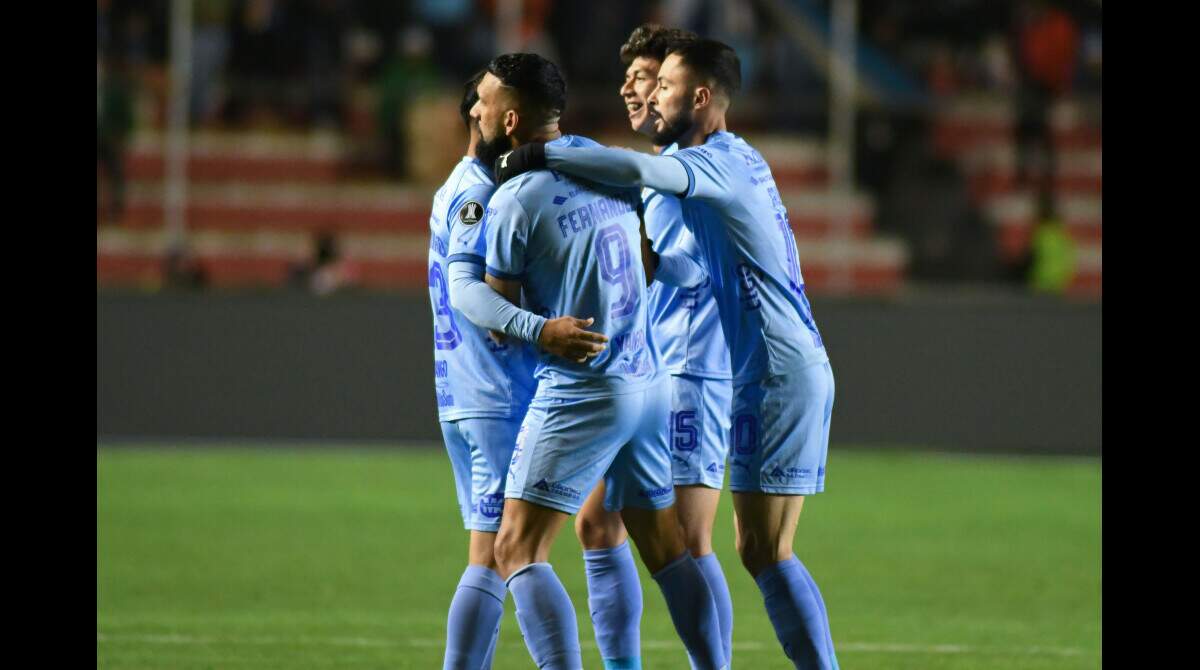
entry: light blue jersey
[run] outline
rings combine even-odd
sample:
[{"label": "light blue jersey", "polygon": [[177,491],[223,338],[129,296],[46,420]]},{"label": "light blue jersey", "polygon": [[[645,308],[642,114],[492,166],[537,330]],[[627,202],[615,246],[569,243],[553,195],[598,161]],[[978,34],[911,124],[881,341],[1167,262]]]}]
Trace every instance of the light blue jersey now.
[{"label": "light blue jersey", "polygon": [[[729,350],[721,324],[711,278],[694,287],[680,288],[655,281],[648,289],[651,322],[662,356],[665,370],[671,374],[682,374],[711,379],[727,379],[731,378]],[[681,204],[678,198],[646,187],[642,193],[646,230],[656,252],[662,254],[674,249],[694,250],[693,258],[701,253],[692,234],[684,225]],[[676,152],[678,146],[673,144],[663,151],[661,155],[670,155]],[[696,261],[707,267],[707,262],[697,256]]]},{"label": "light blue jersey", "polygon": [[[645,389],[658,379],[661,362],[649,325],[645,275],[641,262],[638,208],[641,202],[636,190],[607,187],[546,170],[537,170],[509,180],[496,190],[486,210],[487,273],[498,278],[522,282],[527,309],[550,319],[567,315],[596,319],[590,329],[610,337],[606,351],[582,364],[539,352],[535,376],[539,381],[538,397],[591,398],[631,393]],[[600,146],[584,137],[565,135],[547,144],[553,146]]]},{"label": "light blue jersey", "polygon": [[496,344],[484,330],[474,325],[450,305],[447,268],[450,260],[470,260],[483,265],[485,236],[481,233],[483,213],[495,188],[489,171],[476,159],[465,156],[435,195],[430,221],[431,240],[428,261],[428,276],[434,327],[435,386],[440,421],[485,417],[521,419],[537,386],[532,374],[535,361],[531,347],[522,343]]},{"label": "light blue jersey", "polygon": [[732,133],[721,131],[710,134],[705,144],[681,150],[671,155],[682,163],[688,174],[688,188],[682,203],[683,219],[707,258],[726,338],[729,343],[734,383],[745,383],[829,361],[807,299],[794,235],[769,167],[756,149]]}]

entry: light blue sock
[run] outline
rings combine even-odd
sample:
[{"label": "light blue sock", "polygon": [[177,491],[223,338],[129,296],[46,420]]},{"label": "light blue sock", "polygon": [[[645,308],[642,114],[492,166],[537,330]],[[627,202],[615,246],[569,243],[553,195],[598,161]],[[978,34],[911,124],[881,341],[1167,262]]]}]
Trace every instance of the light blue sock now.
[{"label": "light blue sock", "polygon": [[450,606],[447,624],[447,637],[443,670],[475,670],[490,667],[490,658],[502,616],[506,591],[504,582],[497,573],[480,565],[468,565],[461,578]]},{"label": "light blue sock", "polygon": [[587,578],[589,610],[598,647],[606,670],[641,670],[640,647],[640,620],[643,608],[642,592],[637,570],[628,541],[614,548],[583,551]]},{"label": "light blue sock", "polygon": [[526,644],[539,670],[580,670],[582,666],[582,657],[574,608],[568,595],[549,563],[540,562],[521,567],[508,578],[507,585],[514,598],[517,618]]},{"label": "light blue sock", "polygon": [[481,670],[491,670],[500,628],[499,623],[498,623],[494,632],[489,646],[487,655],[484,660]]},{"label": "light blue sock", "polygon": [[710,553],[695,559],[699,566],[712,592],[717,611],[724,654],[727,668],[732,668],[732,637],[733,615],[731,598],[728,585],[720,563],[715,553]]},{"label": "light blue sock", "polygon": [[719,670],[725,666],[720,627],[712,593],[699,566],[689,552],[685,553],[652,575],[663,593],[676,630],[684,644],[694,668],[698,670]]},{"label": "light blue sock", "polygon": [[817,601],[825,626],[826,643],[833,670],[839,670],[839,666],[834,649],[827,611],[820,592],[814,580],[804,564],[797,557],[797,561],[804,576],[813,595]]},{"label": "light blue sock", "polygon": [[828,625],[818,599],[813,594],[798,559],[794,556],[763,570],[755,579],[763,596],[767,612],[786,655],[798,670],[832,670],[836,667],[832,659],[831,650],[827,645],[827,635]]}]

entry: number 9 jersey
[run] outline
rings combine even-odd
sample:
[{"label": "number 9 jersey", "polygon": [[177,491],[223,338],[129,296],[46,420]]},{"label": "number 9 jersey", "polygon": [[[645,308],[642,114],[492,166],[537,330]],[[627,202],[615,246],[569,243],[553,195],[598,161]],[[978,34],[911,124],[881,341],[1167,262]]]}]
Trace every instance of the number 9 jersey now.
[{"label": "number 9 jersey", "polygon": [[428,280],[433,318],[435,386],[440,421],[454,421],[467,418],[522,418],[536,388],[533,372],[535,357],[530,345],[510,339],[506,344],[498,344],[451,306],[447,270],[449,260],[470,260],[482,266],[484,258],[483,214],[495,187],[488,169],[476,159],[465,156],[435,195],[430,221],[431,238],[428,259]]},{"label": "number 9 jersey", "polygon": [[[539,395],[567,398],[594,397],[631,393],[646,388],[658,379],[661,358],[649,328],[646,283],[640,249],[640,193],[637,189],[608,187],[547,170],[535,170],[509,180],[496,191],[486,211],[487,273],[497,278],[522,282],[528,309],[550,319],[568,315],[596,321],[589,329],[610,337],[606,351],[583,364],[539,352],[539,362],[535,374],[539,381]],[[547,144],[561,146],[600,146],[592,140],[566,134]]]}]

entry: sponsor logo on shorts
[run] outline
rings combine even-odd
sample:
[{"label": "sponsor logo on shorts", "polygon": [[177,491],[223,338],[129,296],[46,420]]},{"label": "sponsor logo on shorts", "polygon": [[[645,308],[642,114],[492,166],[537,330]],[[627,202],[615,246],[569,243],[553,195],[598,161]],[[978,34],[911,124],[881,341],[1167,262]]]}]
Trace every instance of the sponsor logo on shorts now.
[{"label": "sponsor logo on shorts", "polygon": [[767,475],[774,478],[790,480],[803,479],[810,477],[812,473],[812,469],[806,468],[791,467],[784,469],[777,466]]},{"label": "sponsor logo on shorts", "polygon": [[491,519],[500,518],[504,503],[504,496],[500,494],[489,494],[481,497],[476,506],[475,511],[482,516]]},{"label": "sponsor logo on shorts", "polygon": [[723,472],[725,468],[724,463],[712,462],[705,468],[708,473],[716,473]]},{"label": "sponsor logo on shorts", "polygon": [[689,464],[687,460],[677,455],[672,454],[672,459],[682,466],[688,466]]},{"label": "sponsor logo on shorts", "polygon": [[661,487],[649,489],[644,489],[639,492],[639,496],[652,500],[665,496],[672,492],[673,488],[670,486],[665,486]]},{"label": "sponsor logo on shorts", "polygon": [[582,492],[579,490],[562,484],[557,482],[548,482],[543,478],[534,484],[532,488],[549,493],[553,495],[573,500],[577,500],[581,498]]},{"label": "sponsor logo on shorts", "polygon": [[439,389],[436,391],[438,408],[454,406],[455,403],[453,395],[449,392],[443,389]]}]

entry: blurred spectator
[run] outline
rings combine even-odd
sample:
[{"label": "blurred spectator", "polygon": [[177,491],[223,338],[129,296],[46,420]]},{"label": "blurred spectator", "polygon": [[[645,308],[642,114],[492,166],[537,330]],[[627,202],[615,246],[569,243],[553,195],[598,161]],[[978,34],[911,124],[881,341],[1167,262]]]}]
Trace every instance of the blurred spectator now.
[{"label": "blurred spectator", "polygon": [[327,231],[322,231],[315,234],[313,238],[312,257],[304,262],[294,264],[289,271],[289,284],[293,287],[311,291],[318,295],[327,295],[344,285],[344,274],[336,238],[333,234]]},{"label": "blurred spectator", "polygon": [[479,67],[478,63],[464,60],[468,53],[465,40],[474,7],[472,0],[413,0],[413,8],[417,21],[428,27],[432,35],[434,60],[456,81],[466,80],[473,71]]},{"label": "blurred spectator", "polygon": [[425,92],[436,89],[439,83],[437,70],[431,59],[431,37],[427,30],[419,26],[414,26],[404,30],[397,47],[397,52],[384,69],[378,80],[379,98],[377,123],[384,149],[385,168],[392,177],[402,178],[409,172],[407,163],[409,139],[405,130],[405,118],[413,98]]},{"label": "blurred spectator", "polygon": [[1010,90],[1016,82],[1012,67],[1012,60],[1008,45],[1001,34],[993,34],[986,38],[981,48],[980,53],[985,84],[992,89],[1006,92]]},{"label": "blurred spectator", "polygon": [[164,281],[166,288],[195,289],[202,289],[208,285],[207,275],[196,259],[184,249],[174,249],[167,252],[164,267]]},{"label": "blurred spectator", "polygon": [[225,67],[229,49],[229,32],[228,25],[232,12],[232,0],[194,0],[193,13],[192,63],[189,102],[190,120],[195,124],[205,124],[212,118],[218,103],[214,91],[218,79]]},{"label": "blurred spectator", "polygon": [[231,46],[229,57],[229,67],[232,74],[229,104],[226,109],[227,115],[233,120],[260,118],[269,111],[277,111],[276,106],[283,96],[285,65],[289,53],[286,47],[286,37],[283,33],[283,11],[274,0],[245,0],[232,11]]},{"label": "blurred spectator", "polygon": [[135,93],[134,82],[122,50],[114,47],[108,57],[100,62],[98,73],[98,111],[97,115],[98,163],[107,184],[107,221],[113,223],[118,222],[123,214],[125,199],[125,157],[128,140],[134,125],[134,105]]},{"label": "blurred spectator", "polygon": [[1001,273],[994,236],[982,214],[971,202],[966,181],[953,162],[935,156],[926,141],[908,147],[894,163],[892,176],[880,205],[878,223],[880,230],[897,232],[907,240],[912,255],[909,273],[913,279],[935,281],[983,281],[997,279]]},{"label": "blurred spectator", "polygon": [[1030,287],[1034,292],[1061,294],[1068,288],[1075,274],[1075,245],[1055,207],[1054,195],[1048,190],[1040,192],[1038,212],[1034,225],[1030,247],[1029,267],[1027,280]]},{"label": "blurred spectator", "polygon": [[1050,113],[1055,101],[1069,91],[1075,69],[1079,43],[1078,30],[1070,15],[1042,0],[1033,0],[1023,4],[1018,13],[1015,54],[1019,81],[1016,104],[1017,182],[1025,185],[1035,178],[1039,188],[1053,188],[1056,164],[1053,130]]},{"label": "blurred spectator", "polygon": [[306,41],[305,55],[309,95],[309,117],[314,124],[320,126],[332,126],[338,124],[342,118],[341,103],[345,70],[343,58],[344,51],[343,38],[348,21],[345,13],[337,0],[314,0],[301,22],[305,29]]},{"label": "blurred spectator", "polygon": [[1099,25],[1091,25],[1083,32],[1082,47],[1082,56],[1083,66],[1081,70],[1083,75],[1081,79],[1083,87],[1092,92],[1099,92],[1101,85],[1102,61],[1102,32]]}]

